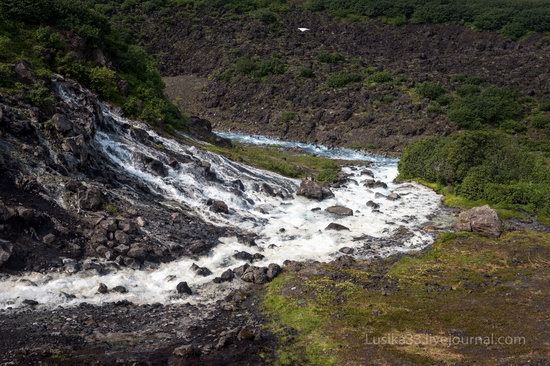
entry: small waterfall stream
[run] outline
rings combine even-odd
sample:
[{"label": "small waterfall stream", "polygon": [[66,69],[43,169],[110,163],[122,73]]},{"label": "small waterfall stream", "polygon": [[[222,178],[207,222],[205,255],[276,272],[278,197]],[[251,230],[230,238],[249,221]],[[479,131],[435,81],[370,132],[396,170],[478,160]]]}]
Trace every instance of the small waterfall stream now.
[{"label": "small waterfall stream", "polygon": [[[136,303],[203,302],[219,299],[229,290],[244,283],[237,279],[230,283],[214,284],[211,280],[227,269],[239,266],[246,262],[234,258],[233,254],[238,251],[260,253],[265,257],[253,265],[264,266],[273,263],[281,264],[286,260],[306,260],[329,261],[339,256],[341,247],[355,248],[357,257],[387,256],[394,253],[420,249],[432,243],[434,238],[423,229],[440,206],[440,196],[420,185],[411,183],[399,184],[394,182],[397,172],[397,159],[378,156],[348,149],[330,149],[326,147],[233,133],[218,133],[223,137],[250,144],[269,145],[301,149],[306,153],[355,162],[342,170],[350,176],[347,183],[338,188],[333,188],[334,197],[320,202],[294,195],[300,182],[258,169],[233,162],[222,156],[159,135],[142,123],[125,119],[106,105],[101,110],[110,127],[96,133],[96,144],[113,165],[145,184],[154,192],[168,200],[180,203],[198,217],[215,225],[230,226],[257,235],[256,247],[246,246],[234,237],[227,237],[206,256],[196,259],[184,258],[146,270],[119,269],[101,276],[94,272],[83,271],[72,274],[58,272],[46,274],[34,273],[8,277],[0,280],[0,308],[20,306],[23,299],[34,299],[44,306],[73,305],[83,302],[98,304],[125,299]],[[213,213],[206,204],[209,199],[223,200],[229,208],[229,214]],[[97,294],[98,283],[105,283],[108,287],[125,286],[129,293]],[[176,283],[186,281],[196,294],[181,299],[175,292]],[[353,210],[353,216],[336,216],[325,211],[325,207],[340,205]],[[189,269],[193,262],[210,270],[213,274],[204,278]],[[373,178],[386,184],[387,188],[367,188],[363,183]],[[326,231],[326,226],[333,222],[346,226],[350,231]],[[271,195],[261,189],[262,184],[268,184],[276,194]],[[401,198],[396,201],[385,198],[391,192],[397,192]],[[399,240],[389,240],[398,231],[408,233]],[[368,201],[373,201],[380,206],[377,211],[366,205]],[[64,98],[71,102],[72,95],[65,93]],[[205,179],[204,170],[209,172],[211,178]]]}]

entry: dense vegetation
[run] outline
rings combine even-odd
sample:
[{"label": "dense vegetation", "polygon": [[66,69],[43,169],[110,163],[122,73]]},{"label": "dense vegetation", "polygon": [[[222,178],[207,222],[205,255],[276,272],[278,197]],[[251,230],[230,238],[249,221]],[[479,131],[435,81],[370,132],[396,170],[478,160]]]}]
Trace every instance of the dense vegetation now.
[{"label": "dense vegetation", "polygon": [[[129,35],[119,29],[113,29],[108,19],[82,1],[54,0],[0,0],[0,86],[4,91],[24,94],[30,102],[40,107],[44,107],[53,102],[46,86],[53,72],[75,79],[91,89],[104,99],[119,104],[129,116],[137,117],[159,126],[183,127],[184,119],[174,105],[163,96],[163,84],[154,61],[139,47],[129,42]],[[31,85],[20,84],[13,66],[22,61],[26,62],[37,81]]]},{"label": "dense vegetation", "polygon": [[541,32],[550,31],[550,0],[378,0],[308,0],[301,2],[294,2],[286,0],[269,1],[265,0],[234,0],[230,1],[214,0],[150,0],[146,1],[130,0],[119,1],[107,0],[93,1],[97,9],[109,14],[115,10],[139,8],[146,13],[157,11],[172,15],[175,6],[185,9],[205,9],[231,17],[240,16],[244,14],[251,16],[267,24],[277,23],[280,13],[288,11],[293,5],[317,12],[325,12],[334,16],[358,20],[365,18],[380,18],[388,23],[398,25],[408,23],[440,23],[455,22],[464,23],[475,29],[483,31],[498,31],[509,38],[518,38],[532,31]]},{"label": "dense vegetation", "polygon": [[400,177],[404,179],[419,178],[446,186],[453,192],[472,200],[481,200],[502,205],[518,206],[546,215],[550,214],[550,168],[543,154],[532,151],[518,142],[516,138],[502,132],[486,130],[466,131],[446,137],[431,137],[412,144],[404,153],[400,162]]}]

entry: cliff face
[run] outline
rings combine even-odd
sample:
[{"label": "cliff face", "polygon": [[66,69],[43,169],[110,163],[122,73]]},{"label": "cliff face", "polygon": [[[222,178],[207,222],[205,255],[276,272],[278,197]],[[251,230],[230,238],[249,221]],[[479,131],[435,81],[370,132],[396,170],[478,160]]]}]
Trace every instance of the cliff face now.
[{"label": "cliff face", "polygon": [[[150,266],[187,254],[204,252],[217,243],[217,238],[224,230],[206,224],[177,208],[168,209],[143,182],[122,172],[108,157],[100,142],[98,134],[114,132],[118,125],[107,105],[99,101],[96,96],[76,83],[58,77],[47,84],[56,100],[48,110],[34,108],[15,96],[0,95],[1,122],[0,127],[0,168],[2,173],[0,180],[0,238],[11,243],[2,264],[4,270],[49,270],[53,268],[74,266],[76,260],[92,257],[108,259],[119,265],[137,268]],[[144,168],[161,175],[164,167],[160,162],[143,156]],[[135,128],[132,133],[147,142],[147,132]],[[186,245],[176,245],[171,237],[177,234],[178,243]]]},{"label": "cliff face", "polygon": [[[254,18],[233,18],[192,11],[180,12],[174,11],[168,19],[164,13],[154,12],[141,16],[144,22],[134,25],[134,30],[148,50],[157,56],[162,73],[167,76],[168,94],[183,109],[210,119],[217,129],[233,129],[319,143],[367,147],[396,152],[413,140],[426,135],[444,135],[457,129],[445,113],[445,101],[435,104],[415,93],[415,88],[422,82],[436,82],[451,92],[455,86],[453,75],[473,75],[492,85],[517,90],[522,94],[538,98],[547,95],[549,76],[545,69],[550,59],[548,45],[543,35],[536,34],[517,42],[506,39],[496,33],[472,31],[461,25],[416,25],[392,26],[373,21],[355,23],[342,21],[320,14],[296,10],[280,15],[278,23],[266,24]],[[310,29],[302,32],[299,28]]]}]

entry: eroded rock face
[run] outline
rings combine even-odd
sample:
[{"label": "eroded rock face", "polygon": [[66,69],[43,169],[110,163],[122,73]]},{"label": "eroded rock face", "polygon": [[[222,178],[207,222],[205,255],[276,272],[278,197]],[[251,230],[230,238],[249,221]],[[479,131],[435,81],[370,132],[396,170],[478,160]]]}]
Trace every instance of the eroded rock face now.
[{"label": "eroded rock face", "polygon": [[13,245],[8,241],[4,240],[0,240],[0,267],[6,262],[8,261],[12,253],[13,247]]},{"label": "eroded rock face", "polygon": [[322,186],[316,182],[310,179],[305,179],[307,180],[302,181],[298,190],[297,195],[306,197],[310,199],[321,200],[335,196],[330,189]]},{"label": "eroded rock face", "polygon": [[488,205],[477,207],[471,209],[460,213],[457,221],[455,225],[456,230],[475,232],[487,237],[499,237],[502,232],[502,222],[498,216],[497,212]]}]

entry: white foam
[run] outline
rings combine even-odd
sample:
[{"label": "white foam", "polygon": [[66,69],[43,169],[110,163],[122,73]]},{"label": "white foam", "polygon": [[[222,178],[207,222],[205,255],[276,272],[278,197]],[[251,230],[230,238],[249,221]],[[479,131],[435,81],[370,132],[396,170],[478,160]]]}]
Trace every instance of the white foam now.
[{"label": "white foam", "polygon": [[[233,138],[242,142],[300,148],[307,152],[336,159],[375,162],[368,169],[374,173],[376,179],[386,183],[388,188],[369,189],[362,184],[371,177],[361,174],[365,168],[343,168],[357,183],[333,189],[335,197],[319,202],[300,197],[287,200],[277,197],[272,197],[254,189],[255,184],[266,182],[276,189],[288,192],[295,192],[299,181],[236,163],[225,158],[160,136],[149,130],[148,134],[166,149],[209,162],[221,181],[205,181],[194,163],[183,164],[176,169],[169,168],[167,177],[160,177],[144,169],[136,154],[140,153],[162,161],[167,159],[162,151],[142,144],[132,138],[125,128],[114,132],[97,132],[96,142],[113,163],[169,200],[181,203],[203,220],[219,225],[235,226],[259,234],[258,248],[250,248],[238,242],[236,238],[222,238],[221,242],[210,254],[195,261],[186,257],[151,270],[121,269],[102,276],[90,272],[41,274],[34,273],[8,277],[0,282],[0,308],[20,306],[24,299],[33,299],[47,306],[72,305],[85,302],[97,304],[124,299],[137,303],[192,301],[210,301],[220,298],[226,290],[241,283],[239,279],[230,284],[215,285],[210,281],[227,269],[245,263],[233,258],[235,251],[261,252],[266,258],[254,265],[281,264],[287,259],[328,261],[336,257],[341,247],[361,247],[365,242],[353,239],[366,235],[382,238],[388,237],[402,225],[415,234],[409,239],[392,247],[386,247],[375,254],[384,255],[421,248],[432,243],[433,239],[420,228],[428,221],[428,216],[439,207],[440,197],[431,190],[416,184],[397,184],[393,182],[397,174],[397,160],[348,149],[331,149],[326,147],[231,133],[220,133],[221,136]],[[221,199],[231,208],[231,215],[213,214],[204,203],[208,198]],[[129,124],[142,128],[147,127],[139,122],[126,120],[105,106],[104,115],[111,118],[114,125]],[[186,281],[197,294],[183,299],[175,296],[175,287],[179,281]],[[323,210],[331,205],[340,205],[353,209],[353,216],[336,217]],[[126,294],[96,294],[100,281],[110,287],[124,286],[130,291]],[[213,274],[207,277],[196,276],[189,268],[194,262],[211,270]],[[349,231],[324,231],[325,227],[333,221],[350,228]],[[227,183],[240,178],[245,187],[244,194],[235,194],[233,186]],[[402,198],[395,201],[375,197],[376,193],[387,194],[397,190]],[[373,212],[366,204],[370,199],[380,204],[380,213]],[[266,214],[259,208],[271,207]],[[320,206],[320,212],[311,210]]]}]

